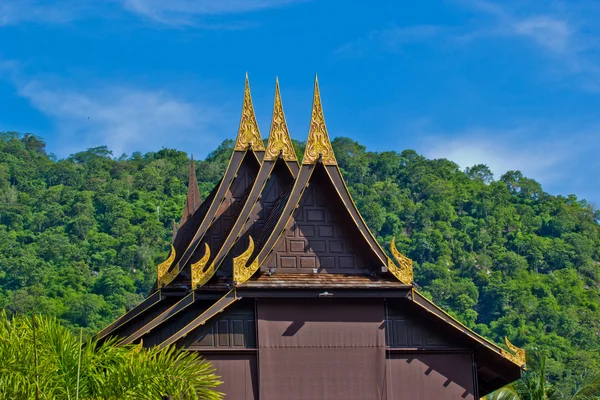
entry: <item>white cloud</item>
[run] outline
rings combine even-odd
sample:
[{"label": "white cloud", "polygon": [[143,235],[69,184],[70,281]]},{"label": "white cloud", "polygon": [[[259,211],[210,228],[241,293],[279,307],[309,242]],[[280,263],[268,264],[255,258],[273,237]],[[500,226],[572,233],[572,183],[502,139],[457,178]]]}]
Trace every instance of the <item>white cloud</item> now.
[{"label": "white cloud", "polygon": [[65,23],[76,19],[80,19],[88,11],[92,8],[92,4],[74,0],[56,0],[51,4],[37,0],[0,0],[0,26],[17,24],[23,22]]},{"label": "white cloud", "polygon": [[482,130],[460,134],[450,137],[430,137],[425,141],[424,154],[430,158],[446,158],[455,162],[463,169],[478,164],[486,164],[492,171],[497,179],[508,170],[520,170],[527,176],[532,177],[545,183],[549,183],[561,178],[566,171],[562,171],[557,167],[571,156],[562,143],[552,143],[552,144],[518,140],[522,133],[519,129],[515,131],[493,132]]},{"label": "white cloud", "polygon": [[[110,15],[114,13],[114,4],[118,4],[123,10],[154,22],[174,25],[185,24],[193,24],[198,17],[231,14],[239,14],[282,6],[307,0],[98,0],[94,1],[74,0],[0,0],[0,26],[12,25],[24,22],[32,22],[58,24],[86,18]],[[214,27],[222,27],[219,25],[210,25]]]},{"label": "white cloud", "polygon": [[334,53],[341,55],[352,57],[361,56],[370,51],[376,50],[391,51],[397,51],[401,50],[402,45],[421,41],[432,38],[438,35],[442,29],[442,27],[431,25],[417,25],[419,26],[395,27],[387,29],[371,31],[367,36],[347,43],[337,48]]},{"label": "white cloud", "polygon": [[160,22],[173,23],[189,22],[191,18],[199,16],[206,16],[228,14],[236,14],[278,7],[298,2],[303,0],[167,0],[122,0],[124,7],[130,11],[145,17]]},{"label": "white cloud", "polygon": [[533,124],[520,124],[517,128],[504,130],[484,128],[475,128],[457,132],[432,133],[428,128],[430,123],[416,125],[424,130],[417,135],[422,138],[416,149],[429,158],[445,158],[455,162],[463,169],[478,164],[485,164],[493,171],[496,180],[509,170],[520,170],[526,176],[540,182],[545,190],[551,193],[566,195],[572,193],[596,202],[600,201],[600,192],[596,189],[600,184],[600,177],[592,172],[600,166],[596,154],[600,153],[600,143],[597,139],[600,126],[591,124],[582,128],[576,128],[575,124],[551,125],[543,123]]},{"label": "white cloud", "polygon": [[494,22],[478,28],[472,33],[472,37],[499,36],[510,36],[527,38],[540,47],[551,52],[562,53],[571,50],[577,31],[570,20],[564,15],[553,15],[539,8],[531,7],[525,12],[511,11],[506,4],[498,3],[482,0],[471,0],[463,2],[482,13],[492,17]]},{"label": "white cloud", "polygon": [[537,16],[515,21],[513,25],[514,33],[529,37],[541,46],[551,51],[558,53],[562,53],[569,50],[572,32],[572,29],[566,21],[552,18],[547,16]]},{"label": "white cloud", "polygon": [[107,145],[116,157],[124,152],[157,150],[164,146],[191,150],[195,148],[203,150],[214,146],[220,141],[208,132],[222,117],[221,111],[215,107],[188,102],[177,98],[165,92],[132,88],[123,86],[110,86],[99,89],[79,90],[69,90],[56,85],[33,81],[21,87],[19,91],[21,95],[29,100],[33,107],[49,117],[56,127],[59,151],[55,151],[61,157],[88,147]]},{"label": "white cloud", "polygon": [[524,38],[543,51],[549,61],[546,67],[552,77],[561,80],[567,77],[575,78],[576,85],[587,91],[596,92],[600,91],[600,54],[598,45],[600,38],[597,21],[600,16],[597,8],[587,9],[581,5],[587,2],[570,2],[552,1],[544,3],[520,2],[511,8],[511,2],[492,2],[484,0],[460,0],[485,16],[491,17],[491,21],[486,21],[464,37],[471,39],[476,39],[494,36],[501,36],[513,38]]}]

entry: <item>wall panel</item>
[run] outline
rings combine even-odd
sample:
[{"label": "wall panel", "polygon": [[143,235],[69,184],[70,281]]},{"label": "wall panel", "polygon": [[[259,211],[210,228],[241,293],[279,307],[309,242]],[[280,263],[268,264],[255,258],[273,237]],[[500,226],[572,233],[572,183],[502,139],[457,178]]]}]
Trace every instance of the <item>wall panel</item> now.
[{"label": "wall panel", "polygon": [[258,305],[259,383],[261,399],[313,400],[318,399],[362,400],[381,399],[385,394],[385,351],[384,308],[382,300],[364,300],[356,301],[332,299],[309,299],[300,301],[260,299]]},{"label": "wall panel", "polygon": [[216,389],[225,394],[225,400],[251,400],[258,399],[257,375],[256,360],[256,354],[219,354],[215,353],[203,355],[205,358],[212,363],[216,370],[216,374],[220,376],[220,380],[224,383]]},{"label": "wall panel", "polygon": [[386,364],[388,380],[387,391],[389,400],[423,400],[442,399],[474,400],[472,357],[471,353],[420,354],[416,353],[412,354],[393,353],[388,355],[388,359]]}]

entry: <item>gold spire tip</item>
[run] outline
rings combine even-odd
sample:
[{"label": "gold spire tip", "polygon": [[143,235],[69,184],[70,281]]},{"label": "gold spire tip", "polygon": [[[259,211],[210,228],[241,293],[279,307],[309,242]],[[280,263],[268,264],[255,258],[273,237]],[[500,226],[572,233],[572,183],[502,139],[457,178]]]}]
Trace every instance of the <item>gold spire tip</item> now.
[{"label": "gold spire tip", "polygon": [[265,160],[274,161],[281,155],[285,161],[298,161],[295,153],[289,133],[283,109],[278,81],[276,78],[276,83],[274,103],[273,112],[269,137],[265,154]]},{"label": "gold spire tip", "polygon": [[234,150],[239,151],[245,151],[250,147],[255,151],[264,151],[264,146],[257,123],[252,102],[248,76],[246,72],[246,78],[244,92],[244,97],[242,111],[238,133]]},{"label": "gold spire tip", "polygon": [[302,164],[314,164],[319,160],[326,165],[337,165],[325,123],[317,77],[315,74],[315,81],[310,125],[308,138]]}]

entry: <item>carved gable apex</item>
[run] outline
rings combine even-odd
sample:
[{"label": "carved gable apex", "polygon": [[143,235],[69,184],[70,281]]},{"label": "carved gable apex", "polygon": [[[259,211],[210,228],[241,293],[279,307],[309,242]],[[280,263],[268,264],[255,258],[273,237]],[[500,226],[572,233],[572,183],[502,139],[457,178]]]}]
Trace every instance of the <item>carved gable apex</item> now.
[{"label": "carved gable apex", "polygon": [[243,105],[241,118],[237,137],[234,150],[239,151],[243,151],[247,150],[249,145],[255,151],[263,151],[265,150],[258,126],[253,106],[249,84],[248,75],[246,74]]},{"label": "carved gable apex", "polygon": [[315,77],[313,103],[311,117],[309,134],[302,164],[313,164],[320,160],[326,165],[337,165],[325,123],[317,77]]},{"label": "carved gable apex", "polygon": [[273,112],[270,131],[265,156],[265,160],[272,161],[276,160],[281,155],[285,161],[297,161],[297,159],[289,133],[283,109],[279,86],[278,79],[276,81],[276,87]]}]

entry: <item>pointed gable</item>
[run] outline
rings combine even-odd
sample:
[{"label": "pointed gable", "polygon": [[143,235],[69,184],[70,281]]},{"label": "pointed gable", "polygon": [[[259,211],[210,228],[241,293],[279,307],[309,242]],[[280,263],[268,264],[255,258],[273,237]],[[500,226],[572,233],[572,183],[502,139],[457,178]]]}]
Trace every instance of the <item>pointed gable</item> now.
[{"label": "pointed gable", "polygon": [[380,274],[383,268],[391,263],[371,233],[358,212],[342,179],[328,134],[325,122],[317,79],[315,78],[314,94],[309,133],[306,148],[301,167],[293,188],[285,200],[285,205],[280,204],[281,213],[277,221],[267,230],[268,237],[259,239],[246,267],[257,270],[262,267],[263,272],[329,273]]},{"label": "pointed gable", "polygon": [[245,151],[250,147],[256,151],[264,151],[264,145],[258,127],[251,97],[248,74],[246,74],[243,105],[239,128],[234,150],[239,151]]},{"label": "pointed gable", "polygon": [[210,254],[211,249],[219,249],[231,229],[239,213],[256,178],[264,156],[264,147],[254,112],[248,77],[246,73],[245,89],[239,128],[233,153],[224,176],[220,183],[215,196],[207,211],[206,215],[200,224],[189,246],[177,261],[178,267],[183,273],[180,282],[196,282],[207,279],[207,275],[213,276],[214,271],[207,268],[211,265],[214,254]]},{"label": "pointed gable", "polygon": [[265,160],[270,161],[275,161],[280,157],[287,161],[297,163],[297,158],[293,146],[287,125],[282,103],[278,79],[276,79],[276,85],[273,112],[269,137],[266,150]]},{"label": "pointed gable", "polygon": [[330,141],[325,123],[317,77],[315,75],[314,91],[309,134],[302,164],[314,164],[319,161],[326,165],[337,165],[332,146]]},{"label": "pointed gable", "polygon": [[[162,287],[170,284],[190,286],[194,270],[196,275],[204,273],[204,264],[210,261],[210,248],[220,247],[221,242],[225,238],[245,200],[245,198],[255,179],[264,155],[264,147],[254,112],[250,90],[248,76],[246,75],[243,104],[238,132],[232,155],[224,175],[203,204],[192,214],[187,214],[187,221],[181,226],[172,250],[171,260],[167,279],[161,281]],[[188,211],[188,204],[192,209],[196,198],[194,193],[188,193],[188,199],[184,213],[185,218]],[[177,240],[181,234],[181,241]],[[202,260],[202,265],[198,264]]]},{"label": "pointed gable", "polygon": [[[194,160],[192,154],[190,165],[188,189],[184,208],[180,222],[173,236],[173,245],[175,250],[175,254],[180,254],[190,242],[189,231],[192,230],[193,223],[192,218],[200,208],[202,204],[196,174]],[[214,198],[214,193],[210,193],[209,198],[210,199]],[[194,220],[199,221],[200,214]]]},{"label": "pointed gable", "polygon": [[284,236],[280,238],[274,249],[262,265],[263,271],[274,270],[278,273],[312,273],[316,272],[354,274],[364,274],[366,270],[374,270],[373,266],[377,267],[382,264],[368,252],[359,251],[364,247],[360,233],[350,222],[343,210],[344,204],[334,196],[335,189],[320,166],[313,173],[309,181],[309,185],[303,193],[296,209],[286,226]]},{"label": "pointed gable", "polygon": [[[299,168],[296,156],[288,130],[283,109],[278,81],[276,81],[276,86],[272,120],[268,141],[263,162],[246,199],[225,239],[220,247],[213,247],[216,253],[211,265],[206,268],[214,273],[221,267],[220,273],[227,277],[232,277],[233,255],[242,253],[248,247],[248,237],[251,235],[258,236],[264,228],[266,219],[271,213],[275,204],[284,192],[289,191],[293,184]],[[203,283],[207,280],[203,279]]]}]

